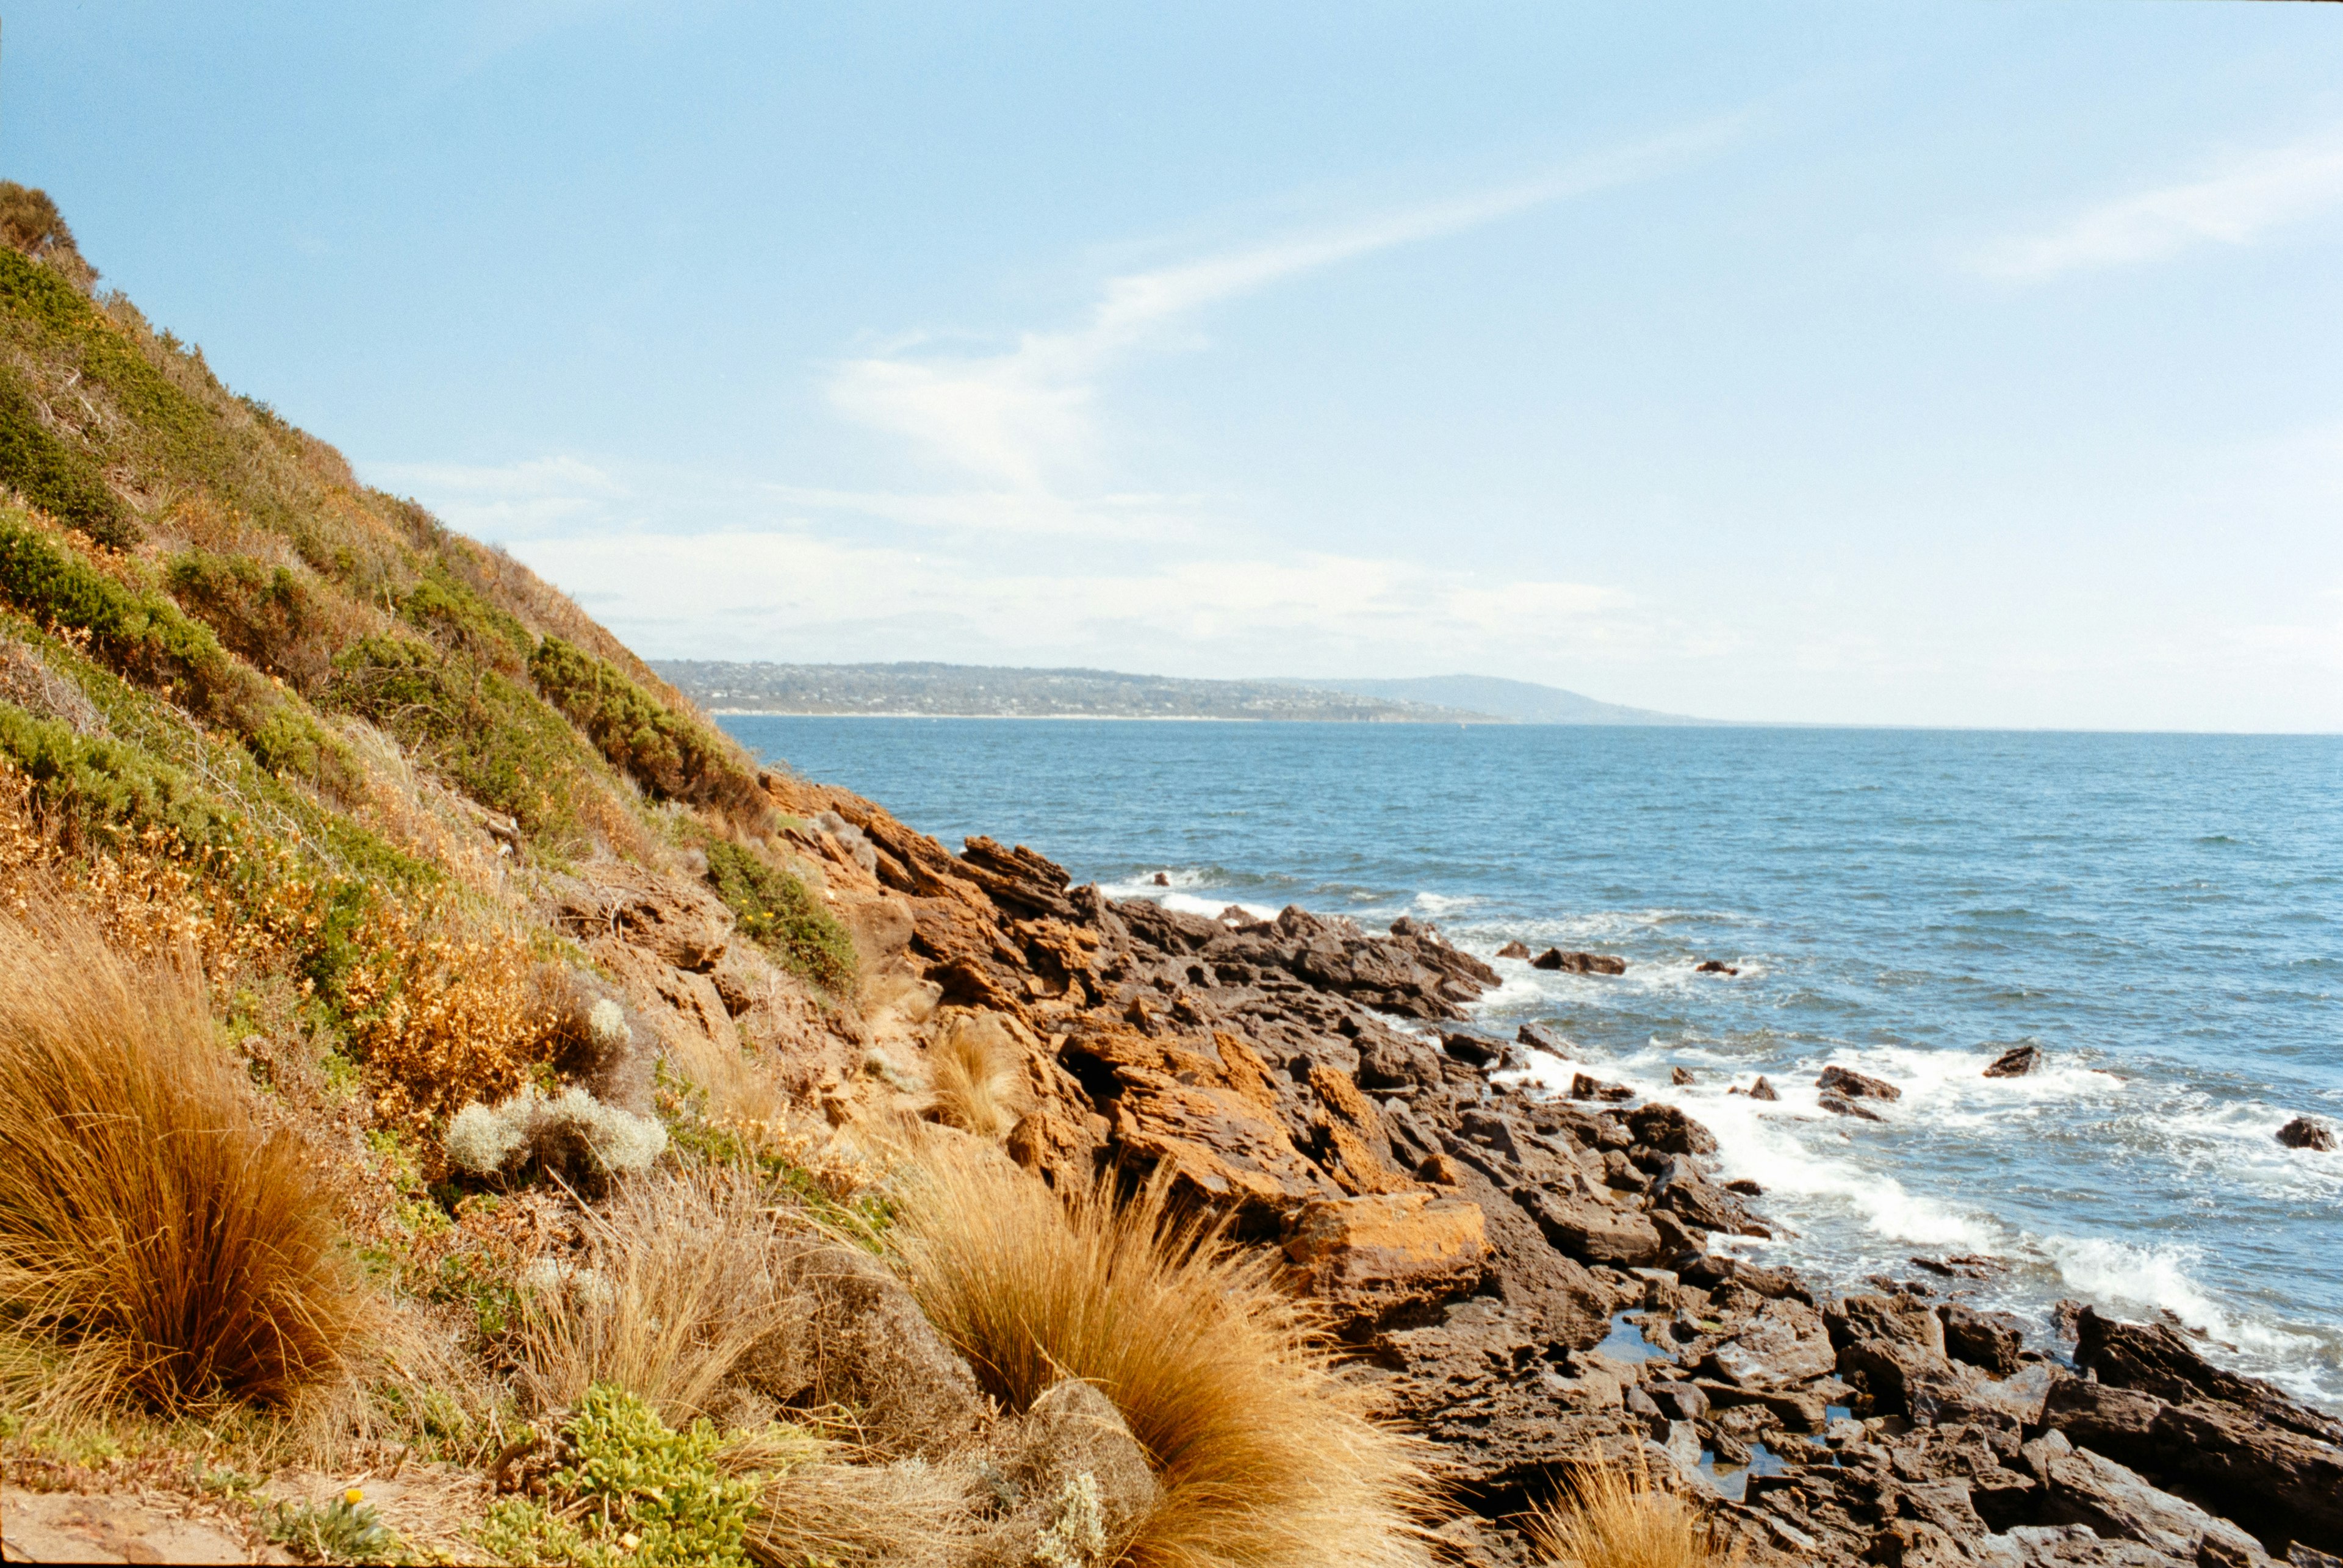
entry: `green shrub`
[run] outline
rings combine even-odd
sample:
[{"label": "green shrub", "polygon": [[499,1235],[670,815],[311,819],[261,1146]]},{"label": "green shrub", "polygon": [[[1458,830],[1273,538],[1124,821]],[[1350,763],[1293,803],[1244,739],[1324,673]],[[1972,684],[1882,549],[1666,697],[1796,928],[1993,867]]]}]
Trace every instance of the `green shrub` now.
[{"label": "green shrub", "polygon": [[786,968],[833,994],[844,994],[853,988],[859,962],[850,934],[798,878],[763,859],[751,849],[719,839],[707,847],[710,880],[719,899],[737,915],[739,930],[773,953]]},{"label": "green shrub", "polygon": [[0,702],[0,761],[31,779],[37,809],[72,842],[107,839],[149,828],[167,829],[190,847],[218,843],[226,838],[229,823],[217,807],[186,774],[132,745],[106,738],[83,738],[60,719],[38,718],[14,704]]},{"label": "green shrub", "polygon": [[576,802],[598,786],[575,732],[532,691],[459,654],[444,652],[398,637],[365,637],[338,656],[327,700],[377,723],[407,746],[427,756],[461,789],[484,804],[514,817],[529,835],[572,840],[582,832]]},{"label": "green shrub", "polygon": [[75,237],[51,197],[44,190],[24,186],[15,181],[0,181],[0,243],[59,272],[79,290],[85,293],[94,286],[98,274],[80,254]]},{"label": "green shrub", "polygon": [[257,668],[276,675],[306,692],[315,693],[330,675],[334,655],[357,631],[359,611],[339,592],[309,574],[286,567],[267,568],[247,557],[223,556],[196,548],[172,558],[165,572],[165,585],[182,607],[206,623],[226,647]]},{"label": "green shrub", "polygon": [[769,812],[753,774],[724,741],[702,725],[662,703],[613,665],[556,637],[547,637],[529,659],[528,669],[545,697],[583,729],[607,759],[656,797],[717,808],[748,822],[760,821]]},{"label": "green shrub", "polygon": [[96,458],[55,436],[42,422],[29,391],[16,374],[0,366],[0,483],[13,487],[29,501],[108,547],[127,549],[141,538],[141,531],[129,511],[107,484]]},{"label": "green shrub", "polygon": [[253,669],[234,660],[211,628],[188,616],[163,594],[132,588],[96,569],[26,522],[0,515],[0,592],[39,624],[86,633],[91,651],[133,680],[159,688],[196,716],[224,724],[243,738],[253,757],[268,771],[297,773],[346,799],[362,786],[363,772],[345,743]]},{"label": "green shrub", "polygon": [[509,676],[518,677],[525,672],[537,641],[514,616],[487,602],[478,593],[449,573],[443,562],[435,561],[429,571],[399,603],[402,616],[444,647],[464,652]]},{"label": "green shrub", "polygon": [[509,1499],[492,1506],[481,1544],[513,1563],[546,1563],[745,1565],[746,1531],[760,1478],[727,1473],[718,1458],[724,1442],[704,1418],[685,1432],[671,1430],[644,1401],[612,1385],[592,1384],[557,1441],[561,1463],[546,1477],[546,1500]]},{"label": "green shrub", "polygon": [[278,1502],[264,1509],[263,1519],[269,1540],[285,1546],[306,1562],[372,1563],[399,1561],[406,1555],[403,1543],[382,1523],[375,1509],[345,1494],[323,1511],[306,1502],[295,1505]]}]

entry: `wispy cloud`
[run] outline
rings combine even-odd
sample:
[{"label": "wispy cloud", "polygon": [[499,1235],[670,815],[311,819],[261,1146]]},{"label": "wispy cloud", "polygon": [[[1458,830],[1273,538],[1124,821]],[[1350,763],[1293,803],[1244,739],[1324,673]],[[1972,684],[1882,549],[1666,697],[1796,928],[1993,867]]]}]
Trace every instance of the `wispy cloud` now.
[{"label": "wispy cloud", "polygon": [[2216,173],[2091,206],[2063,225],[2038,234],[2008,237],[1986,248],[1977,258],[1981,271],[2021,282],[2045,279],[2073,272],[2156,260],[2205,242],[2240,246],[2343,203],[2343,129],[2312,139],[2238,157]]},{"label": "wispy cloud", "polygon": [[1092,458],[1100,378],[1111,365],[1180,317],[1380,251],[1463,232],[1566,198],[1649,178],[1725,141],[1739,123],[1724,119],[1573,161],[1534,179],[1380,214],[1358,221],[1108,279],[1082,323],[1064,330],[1028,332],[1001,352],[976,355],[923,354],[902,350],[848,361],[838,368],[828,387],[832,407],[860,424],[909,437],[921,450],[980,482],[1026,493],[1041,492]]}]

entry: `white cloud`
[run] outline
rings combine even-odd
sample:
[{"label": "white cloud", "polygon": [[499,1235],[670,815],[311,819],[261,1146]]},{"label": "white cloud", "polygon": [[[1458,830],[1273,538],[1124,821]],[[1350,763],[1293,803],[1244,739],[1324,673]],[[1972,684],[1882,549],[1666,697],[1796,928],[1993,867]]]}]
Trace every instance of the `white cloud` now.
[{"label": "white cloud", "polygon": [[922,355],[895,352],[848,361],[838,368],[828,389],[833,407],[860,423],[909,437],[928,454],[984,482],[1021,491],[1041,491],[1092,461],[1099,378],[1111,361],[1181,316],[1375,252],[1463,232],[1549,203],[1648,177],[1717,145],[1735,129],[1735,122],[1719,121],[1574,161],[1535,179],[1375,216],[1356,223],[1108,279],[1083,323],[1068,330],[1023,333],[1012,347],[990,355]]},{"label": "white cloud", "polygon": [[464,533],[489,540],[529,537],[583,523],[603,523],[628,497],[628,487],[607,470],[574,457],[556,457],[498,465],[368,461],[359,466],[366,484],[421,498],[446,522]]},{"label": "white cloud", "polygon": [[2217,173],[2092,206],[2056,229],[2006,239],[1987,248],[1978,259],[1982,271],[2014,280],[2038,280],[2080,270],[2159,259],[2202,242],[2242,246],[2343,203],[2343,131],[2238,158]]}]

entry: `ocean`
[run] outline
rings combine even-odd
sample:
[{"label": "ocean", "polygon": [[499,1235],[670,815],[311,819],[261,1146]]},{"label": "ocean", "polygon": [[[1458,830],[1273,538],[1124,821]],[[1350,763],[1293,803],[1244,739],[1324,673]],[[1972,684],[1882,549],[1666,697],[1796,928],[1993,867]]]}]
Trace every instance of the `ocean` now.
[{"label": "ocean", "polygon": [[[723,727],[764,759],[860,792],[953,847],[974,833],[1032,846],[1118,898],[1153,897],[1198,913],[1301,906],[1378,927],[1408,914],[1485,958],[1509,940],[1619,954],[1622,978],[1544,972],[1510,960],[1474,1018],[1503,1033],[1540,1021],[1570,1043],[1532,1075],[1563,1086],[1580,1069],[1687,1109],[1718,1133],[1725,1176],[1755,1179],[1777,1240],[1738,1244],[1849,1290],[1875,1275],[1920,1280],[2026,1317],[2046,1345],[2051,1305],[2064,1297],[2197,1332],[2215,1359],[2343,1408],[2343,1155],[2282,1149],[2275,1130],[2304,1111],[2343,1128],[2343,739],[1863,730],[887,719],[727,716]],[[1814,1078],[1832,1062],[1890,1081],[1904,1091],[1875,1125],[1820,1112]],[[1992,1279],[1943,1281],[1911,1261],[1971,1253],[2006,1261]],[[2030,1077],[1989,1081],[1982,1068],[2016,1044],[2039,1046],[2046,1064]],[[1725,1091],[1763,1073],[1781,1096],[1771,1105]],[[1740,969],[1729,979],[1694,972],[1712,958]]]}]

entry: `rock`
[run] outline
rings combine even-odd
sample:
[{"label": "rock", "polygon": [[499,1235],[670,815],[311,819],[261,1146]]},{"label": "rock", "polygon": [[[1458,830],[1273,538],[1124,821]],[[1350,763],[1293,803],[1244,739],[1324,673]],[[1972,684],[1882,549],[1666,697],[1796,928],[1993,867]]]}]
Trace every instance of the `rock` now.
[{"label": "rock", "polygon": [[2023,1324],[2015,1317],[2007,1313],[1978,1312],[1965,1305],[1947,1302],[1936,1309],[1943,1326],[1946,1353],[2004,1378],[2018,1370]]},{"label": "rock", "polygon": [[2290,1543],[2286,1561],[2293,1568],[2343,1568],[2343,1558],[2315,1549],[2298,1542]]},{"label": "rock", "polygon": [[1531,958],[1531,950],[1525,945],[1518,940],[1512,940],[1497,950],[1495,956],[1502,959],[1513,960],[1527,960]]},{"label": "rock", "polygon": [[1884,1123],[1885,1119],[1859,1102],[1836,1093],[1825,1092],[1817,1096],[1818,1108],[1833,1114]]},{"label": "rock", "polygon": [[1634,1098],[1634,1091],[1628,1086],[1599,1081],[1584,1073],[1574,1073],[1569,1093],[1571,1098],[1576,1100],[1599,1099],[1611,1101],[1622,1101]]},{"label": "rock", "polygon": [[2174,1403],[2200,1399],[2238,1405],[2247,1415],[2331,1444],[2343,1444],[2343,1422],[2298,1404],[2274,1384],[2213,1366],[2174,1330],[2163,1324],[2138,1324],[2106,1318],[2086,1305],[2076,1315],[2076,1365],[2095,1372],[2101,1383],[2147,1392]]},{"label": "rock", "polygon": [[2041,1061],[2041,1053],[2038,1047],[2028,1044],[2012,1048],[2005,1051],[1983,1070],[1983,1076],[1989,1078],[2006,1078],[2026,1075],[2035,1070]]},{"label": "rock", "polygon": [[1649,1385],[1648,1395],[1670,1420],[1695,1422],[1708,1415],[1710,1405],[1707,1396],[1696,1383],[1687,1381],[1661,1381]]},{"label": "rock", "polygon": [[1472,1201],[1416,1192],[1312,1201],[1303,1206],[1283,1250],[1299,1292],[1325,1302],[1344,1332],[1358,1332],[1407,1313],[1419,1313],[1468,1292],[1481,1282],[1491,1250],[1482,1210]]},{"label": "rock", "polygon": [[858,1410],[860,1440],[883,1452],[937,1455],[958,1445],[988,1419],[991,1408],[967,1365],[942,1339],[898,1278],[877,1259],[857,1250],[833,1246],[812,1251],[795,1265],[796,1282],[816,1303],[806,1322],[790,1324],[785,1334],[821,1345],[821,1353],[806,1372],[815,1380],[802,1388],[770,1391],[784,1400],[806,1394],[814,1403],[845,1405]]},{"label": "rock", "polygon": [[1626,1113],[1625,1120],[1636,1141],[1664,1152],[1679,1155],[1706,1155],[1717,1152],[1719,1146],[1712,1131],[1675,1106],[1655,1104],[1644,1106]]},{"label": "rock", "polygon": [[1451,1057],[1477,1068],[1496,1069],[1510,1064],[1511,1052],[1503,1043],[1461,1032],[1446,1032],[1442,1036],[1442,1049]]},{"label": "rock", "polygon": [[1836,1064],[1825,1067],[1815,1081],[1817,1089],[1853,1100],[1875,1099],[1893,1101],[1901,1098],[1901,1090],[1883,1080],[1858,1073]]},{"label": "rock", "polygon": [[2298,1116],[2279,1130],[2276,1136],[2278,1142],[2288,1148],[2318,1151],[2333,1151],[2338,1146],[2336,1134],[2331,1129],[2308,1116]]},{"label": "rock", "polygon": [[255,1561],[238,1529],[225,1519],[175,1518],[126,1496],[32,1492],[11,1487],[0,1492],[0,1521],[5,1523],[5,1559],[9,1562],[226,1564]]},{"label": "rock", "polygon": [[2062,1432],[2053,1432],[2023,1447],[2024,1461],[2045,1489],[2039,1513],[2043,1523],[2083,1524],[2107,1538],[2135,1541],[2182,1562],[2197,1562],[2207,1543],[2230,1560],[2253,1562],[2260,1556],[2260,1544],[2245,1531],[2152,1485],[2127,1467],[2090,1451],[2074,1447]]},{"label": "rock", "polygon": [[1725,1410],[1748,1405],[1760,1406],[1777,1417],[1785,1427],[1797,1432],[1821,1432],[1825,1425],[1825,1401],[1820,1395],[1800,1391],[1765,1388],[1744,1388],[1722,1380],[1703,1378],[1694,1383],[1714,1407]]},{"label": "rock", "polygon": [[1778,1101],[1777,1093],[1765,1077],[1761,1074],[1748,1092],[1753,1100],[1766,1101]]},{"label": "rock", "polygon": [[1754,1180],[1746,1178],[1738,1178],[1728,1181],[1723,1184],[1726,1191],[1744,1196],[1752,1197],[1762,1196],[1765,1191],[1761,1184]]},{"label": "rock", "polygon": [[1046,1505],[1081,1475],[1089,1474],[1096,1484],[1101,1522],[1106,1538],[1117,1541],[1157,1506],[1161,1490],[1144,1452],[1114,1404],[1094,1384],[1069,1378],[1051,1386],[1035,1400],[1025,1415],[1018,1454],[1005,1468],[1006,1477],[1025,1498]]},{"label": "rock", "polygon": [[1544,1026],[1532,1023],[1521,1025],[1516,1033],[1516,1042],[1524,1047],[1556,1056],[1567,1056],[1574,1048],[1569,1041]]},{"label": "rock", "polygon": [[1693,1085],[1697,1082],[1696,1076],[1689,1070],[1679,1065],[1671,1070],[1671,1081],[1674,1086],[1681,1087]]},{"label": "rock", "polygon": [[1720,960],[1709,960],[1702,962],[1695,967],[1695,973],[1737,976],[1740,971],[1737,967],[1727,965]]},{"label": "rock", "polygon": [[1741,1324],[1733,1338],[1713,1348],[1701,1364],[1704,1373],[1744,1388],[1775,1388],[1803,1382],[1829,1374],[1835,1367],[1835,1354],[1821,1316],[1814,1308],[1795,1299],[1767,1300],[1754,1318]]},{"label": "rock", "polygon": [[1531,960],[1533,967],[1543,970],[1581,974],[1619,975],[1625,973],[1626,960],[1618,957],[1582,951],[1565,952],[1557,948],[1552,948]]},{"label": "rock", "polygon": [[1153,874],[1151,879],[1151,885],[1168,889],[1171,885],[1171,879],[1167,872],[1160,870]]},{"label": "rock", "polygon": [[1545,1189],[1532,1189],[1515,1193],[1516,1201],[1555,1250],[1584,1261],[1629,1269],[1657,1262],[1663,1252],[1663,1240],[1652,1219],[1636,1211],[1615,1206],[1592,1195]]}]

